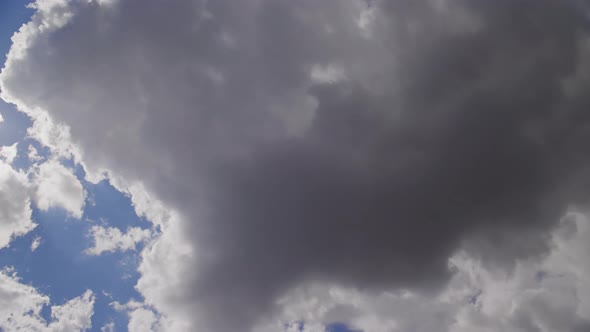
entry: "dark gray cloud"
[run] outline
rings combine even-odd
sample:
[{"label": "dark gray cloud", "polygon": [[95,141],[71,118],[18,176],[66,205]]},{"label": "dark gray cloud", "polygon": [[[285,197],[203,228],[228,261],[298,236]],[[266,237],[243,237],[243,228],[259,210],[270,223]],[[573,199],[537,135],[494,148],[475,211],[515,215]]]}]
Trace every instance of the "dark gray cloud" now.
[{"label": "dark gray cloud", "polygon": [[[545,252],[546,233],[565,211],[567,204],[586,199],[587,192],[573,189],[589,180],[578,172],[589,166],[584,141],[585,133],[584,109],[564,95],[561,81],[575,72],[578,33],[583,33],[581,20],[571,5],[552,1],[496,3],[470,1],[466,8],[481,21],[482,27],[472,34],[460,36],[439,31],[437,17],[426,4],[388,2],[383,5],[392,11],[393,30],[415,19],[422,30],[417,36],[403,35],[393,47],[405,47],[399,69],[384,67],[386,74],[399,76],[402,88],[385,86],[385,93],[374,93],[352,82],[315,86],[310,90],[319,103],[311,130],[302,138],[273,141],[256,150],[247,160],[232,159],[222,166],[215,164],[206,193],[216,192],[200,209],[210,211],[203,219],[209,221],[211,232],[203,232],[201,227],[194,227],[195,241],[221,253],[206,271],[210,282],[202,283],[195,296],[210,292],[218,296],[217,287],[230,290],[231,302],[245,292],[244,303],[234,302],[240,307],[256,298],[269,300],[300,278],[322,278],[363,288],[395,286],[433,286],[446,279],[448,258],[468,233],[477,233],[481,241],[472,249],[505,262]],[[391,100],[393,93],[401,100]]]},{"label": "dark gray cloud", "polygon": [[[87,164],[107,168],[131,181],[140,180],[165,203],[181,212],[189,221],[183,225],[199,256],[188,278],[191,287],[176,300],[201,313],[218,332],[238,331],[272,309],[275,298],[291,287],[308,280],[323,280],[372,291],[394,287],[435,290],[448,279],[447,257],[464,244],[474,253],[503,265],[545,252],[547,234],[569,205],[584,203],[588,192],[588,108],[582,64],[587,22],[576,4],[569,1],[386,1],[366,3],[352,1],[243,1],[171,1],[164,9],[157,1],[120,1],[103,8],[95,4],[76,3],[74,20],[32,45],[27,61],[15,61],[3,75],[3,88],[13,99],[22,97],[24,105],[45,107],[55,119],[71,125],[72,139],[81,147]],[[342,68],[344,78],[327,83],[309,79],[315,65]],[[363,9],[370,18],[367,30],[359,28],[356,20]]]}]

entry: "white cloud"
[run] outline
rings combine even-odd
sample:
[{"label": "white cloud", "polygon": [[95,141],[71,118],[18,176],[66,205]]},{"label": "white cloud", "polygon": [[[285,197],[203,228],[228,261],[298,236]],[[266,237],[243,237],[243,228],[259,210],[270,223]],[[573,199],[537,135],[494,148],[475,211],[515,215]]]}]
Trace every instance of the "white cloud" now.
[{"label": "white cloud", "polygon": [[62,208],[76,218],[81,218],[86,197],[86,192],[80,182],[76,177],[71,169],[67,168],[56,160],[49,160],[35,167],[33,179],[35,190],[35,202],[38,208],[45,211],[51,208],[56,207]]},{"label": "white cloud", "polygon": [[0,160],[0,248],[8,246],[12,238],[24,235],[36,227],[31,218],[31,212],[28,180],[24,173],[15,171],[11,166]]},{"label": "white cloud", "polygon": [[[40,330],[44,324],[39,314],[43,306],[49,304],[49,299],[48,297],[38,293],[34,287],[20,283],[16,275],[9,269],[0,271],[0,327],[4,329],[13,330],[19,327],[25,330]],[[15,319],[8,319],[13,316]],[[32,311],[31,315],[27,314]]]},{"label": "white cloud", "polygon": [[[132,300],[125,304],[122,304],[116,301],[109,304],[116,310],[127,313],[129,320],[127,329],[131,332],[140,332],[145,331],[147,332],[168,331],[168,329],[163,329],[161,324],[162,322],[150,308],[139,302]],[[171,331],[184,331],[177,329],[172,329]]]},{"label": "white cloud", "polygon": [[63,305],[59,306],[52,306],[51,311],[52,322],[50,323],[48,327],[50,331],[85,331],[91,328],[91,318],[94,312],[93,310],[95,298],[93,294],[89,289],[85,293],[78,297],[70,300]]},{"label": "white cloud", "polygon": [[1,113],[0,114],[0,124],[4,122],[4,119]]},{"label": "white cloud", "polygon": [[28,128],[27,132],[29,136],[40,142],[41,144],[50,148],[53,155],[67,159],[74,156],[79,156],[80,152],[73,145],[71,141],[71,137],[69,128],[63,124],[57,123],[51,118],[47,112],[41,109],[34,109],[30,110],[27,110],[27,114],[32,118],[33,122],[32,126]]},{"label": "white cloud", "polygon": [[102,327],[101,328],[101,332],[115,332],[115,324],[114,322],[111,322],[107,323]]},{"label": "white cloud", "polygon": [[105,227],[95,225],[91,229],[90,234],[93,240],[93,246],[85,250],[86,253],[90,255],[99,255],[105,252],[113,252],[118,250],[122,251],[135,250],[138,243],[145,241],[151,238],[152,234],[150,230],[137,227],[129,227],[124,234],[118,228],[112,227],[105,228]]},{"label": "white cloud", "polygon": [[40,245],[41,243],[41,238],[40,236],[36,236],[31,243],[31,247],[30,248],[33,253]]},{"label": "white cloud", "polygon": [[158,331],[157,322],[158,320],[155,314],[150,310],[142,308],[133,310],[129,313],[129,317],[128,330],[131,332],[138,332],[147,331],[145,332],[154,331]]},{"label": "white cloud", "polygon": [[11,164],[17,156],[17,148],[18,142],[8,146],[1,146],[0,149],[0,159],[4,160],[6,163]]},{"label": "white cloud", "polygon": [[93,314],[94,296],[89,290],[80,296],[72,299],[62,305],[51,305],[51,321],[46,321],[39,315],[43,306],[50,305],[50,298],[40,293],[33,286],[22,284],[14,271],[10,269],[0,270],[0,328],[6,331],[56,332],[76,332],[85,331],[91,328],[91,318]]},{"label": "white cloud", "polygon": [[[10,164],[16,152],[16,144],[8,149],[1,152],[7,152],[4,160],[0,159],[0,248],[6,247],[14,237],[22,236],[37,226],[32,220],[31,200],[42,210],[46,210],[52,207],[59,207],[64,209],[74,216],[79,218],[82,214],[86,193],[81,184],[70,169],[66,168],[57,161],[51,160],[35,167],[30,174],[14,170]],[[31,250],[35,250],[40,243],[36,238],[31,245]],[[31,175],[31,179],[27,176]]]},{"label": "white cloud", "polygon": [[141,275],[136,287],[145,298],[145,303],[159,311],[163,315],[159,320],[160,331],[181,331],[194,329],[198,323],[194,316],[195,308],[190,305],[182,305],[189,302],[186,298],[191,295],[185,291],[191,287],[192,268],[195,259],[194,248],[191,244],[189,238],[183,233],[182,222],[178,216],[174,215],[164,221],[160,226],[161,234],[153,241],[145,247],[141,254],[141,262],[138,269]]},{"label": "white cloud", "polygon": [[27,154],[29,161],[33,162],[31,163],[36,163],[42,160],[44,158],[39,155],[37,150],[33,145],[29,145],[28,150],[28,154]]}]

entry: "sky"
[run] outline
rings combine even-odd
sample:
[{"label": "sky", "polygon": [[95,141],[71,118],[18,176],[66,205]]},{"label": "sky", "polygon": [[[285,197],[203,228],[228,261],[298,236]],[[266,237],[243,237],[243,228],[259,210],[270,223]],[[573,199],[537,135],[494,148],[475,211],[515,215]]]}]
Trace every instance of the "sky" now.
[{"label": "sky", "polygon": [[590,238],[590,156],[587,145],[590,134],[590,4],[585,0],[421,0],[242,0],[7,0],[0,2],[0,192],[0,331],[263,332],[590,332]]},{"label": "sky", "polygon": [[[14,105],[1,102],[0,111],[4,120],[0,125],[0,146],[15,146],[17,154],[10,164],[14,170],[31,179],[36,176],[45,176],[47,180],[36,182],[34,186],[45,186],[46,193],[37,192],[37,203],[31,206],[31,214],[27,219],[37,226],[25,232],[13,233],[9,243],[2,243],[0,250],[0,265],[3,281],[0,286],[0,301],[5,309],[0,314],[0,331],[24,330],[37,331],[108,331],[109,324],[118,327],[112,331],[124,331],[128,322],[126,315],[114,309],[112,303],[116,301],[126,302],[142,296],[132,287],[138,278],[137,267],[138,254],[134,246],[132,252],[95,251],[103,255],[84,253],[93,247],[92,228],[97,227],[104,229],[111,227],[125,231],[128,227],[151,228],[149,222],[137,216],[128,197],[111,186],[107,180],[94,184],[84,181],[84,169],[69,159],[53,160],[50,151],[26,132],[32,123],[29,117],[16,109]],[[27,2],[13,0],[0,3],[0,46],[3,64],[11,45],[11,37],[21,26],[30,20],[35,10],[26,8]],[[52,316],[57,307],[68,303],[75,304],[88,289],[92,293],[79,305],[86,305],[84,317],[66,318],[76,312],[75,308],[63,313],[61,318]],[[3,215],[1,226],[3,236],[12,232],[9,215]],[[3,199],[11,199],[13,189],[4,182],[2,189]],[[68,194],[68,184],[64,181],[72,181],[79,186],[72,188],[74,196]],[[24,319],[20,322],[13,316],[32,315],[28,312],[33,312],[32,320]],[[37,157],[31,158],[30,148],[36,149]],[[51,195],[64,195],[64,199],[52,198]],[[3,165],[8,161],[3,157]]]}]

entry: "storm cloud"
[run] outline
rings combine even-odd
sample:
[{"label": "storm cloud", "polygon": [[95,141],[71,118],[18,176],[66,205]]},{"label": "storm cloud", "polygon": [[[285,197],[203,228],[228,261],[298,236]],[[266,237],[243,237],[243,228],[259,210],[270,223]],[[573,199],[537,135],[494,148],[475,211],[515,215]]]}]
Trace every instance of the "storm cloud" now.
[{"label": "storm cloud", "polygon": [[[17,38],[0,77],[3,97],[40,122],[47,112],[53,121],[69,126],[59,135],[68,137],[76,148],[58,146],[44,130],[32,131],[47,145],[61,152],[70,148],[91,175],[105,171],[126,183],[141,183],[148,192],[181,216],[180,233],[195,252],[183,264],[182,291],[160,288],[167,304],[183,312],[194,312],[193,326],[206,331],[226,332],[244,330],[275,310],[275,301],[288,290],[305,283],[321,281],[372,292],[401,287],[428,293],[442,289],[453,275],[447,260],[458,250],[468,248],[471,254],[507,268],[519,260],[548,253],[550,233],[570,206],[584,206],[590,191],[588,140],[590,136],[588,81],[588,24],[584,2],[544,0],[500,1],[358,1],[354,0],[170,1],[38,1],[38,12]],[[145,289],[146,302],[157,307],[156,302]]]}]

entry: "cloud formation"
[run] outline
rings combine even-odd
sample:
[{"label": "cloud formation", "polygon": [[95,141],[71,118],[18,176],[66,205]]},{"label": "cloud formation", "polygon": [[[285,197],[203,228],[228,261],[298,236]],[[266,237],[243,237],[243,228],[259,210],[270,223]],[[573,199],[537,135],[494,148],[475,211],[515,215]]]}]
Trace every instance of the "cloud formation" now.
[{"label": "cloud formation", "polygon": [[152,232],[147,229],[142,229],[138,227],[129,227],[124,234],[119,228],[111,227],[106,228],[104,227],[95,225],[90,229],[90,234],[93,239],[93,246],[87,249],[85,252],[90,255],[99,255],[105,252],[114,252],[118,250],[123,251],[132,250],[136,250],[137,244],[152,238]]},{"label": "cloud formation", "polygon": [[6,331],[21,331],[44,332],[56,331],[65,332],[75,332],[86,331],[91,328],[91,320],[95,298],[90,290],[79,296],[68,301],[62,305],[54,305],[50,306],[51,320],[47,321],[40,315],[43,307],[49,305],[50,301],[48,297],[38,292],[34,287],[21,283],[15,272],[9,269],[5,269],[0,272],[0,328]]},{"label": "cloud formation", "polygon": [[8,164],[12,164],[17,155],[17,147],[18,143],[15,143],[9,146],[1,146],[0,149],[0,159],[1,159]]},{"label": "cloud formation", "polygon": [[[24,236],[38,225],[33,221],[31,205],[32,201],[40,210],[47,210],[51,208],[62,208],[77,219],[81,217],[86,195],[80,182],[70,169],[65,168],[59,161],[53,160],[38,164],[32,169],[27,172],[13,168],[11,164],[17,155],[16,143],[11,146],[0,147],[0,249],[8,246],[15,237]],[[32,250],[36,249],[40,242],[31,245]]]},{"label": "cloud formation", "polygon": [[67,168],[57,160],[49,160],[36,166],[32,173],[33,177],[35,202],[38,208],[45,211],[51,208],[62,208],[72,216],[79,219],[82,215],[86,197],[86,192],[77,178],[71,169]]},{"label": "cloud formation", "polygon": [[[552,252],[545,258],[521,260],[514,270],[508,271],[491,268],[466,252],[459,252],[451,257],[451,263],[455,272],[444,291],[433,296],[404,290],[391,290],[376,294],[325,284],[316,284],[310,287],[302,287],[293,291],[281,300],[284,310],[282,314],[285,320],[313,322],[341,321],[356,329],[373,332],[410,331],[453,332],[487,331],[532,332],[568,331],[573,332],[586,331],[590,326],[590,320],[587,314],[590,303],[590,284],[588,278],[588,264],[585,258],[590,238],[590,223],[586,216],[578,212],[570,212],[551,235]],[[324,331],[325,325],[318,326],[304,326],[303,332]],[[277,323],[259,327],[259,331],[278,331]]]},{"label": "cloud formation", "polygon": [[[587,19],[575,1],[359,1],[355,0],[169,1],[69,1],[37,0],[35,16],[17,34],[0,77],[3,98],[31,116],[35,122],[29,133],[60,155],[72,154],[84,165],[90,179],[99,179],[106,171],[118,187],[131,193],[139,213],[153,216],[163,235],[143,252],[138,291],[176,327],[219,332],[245,330],[277,310],[276,299],[297,285],[320,281],[375,292],[399,287],[428,292],[438,289],[457,276],[448,267],[448,261],[458,249],[468,250],[471,256],[502,269],[550,251],[550,233],[569,206],[586,204],[588,188],[588,69]],[[168,212],[155,212],[141,200],[147,197],[162,204]],[[528,303],[543,302],[541,294],[522,299]]]},{"label": "cloud formation", "polygon": [[26,174],[17,171],[4,161],[0,160],[0,249],[8,246],[13,238],[24,235],[36,227],[36,225],[32,220],[31,201],[29,191],[29,184]]}]

